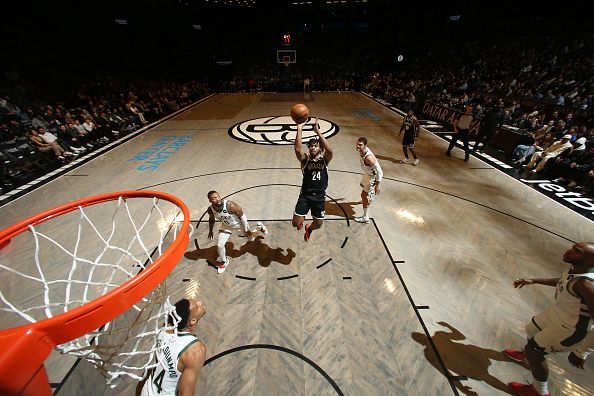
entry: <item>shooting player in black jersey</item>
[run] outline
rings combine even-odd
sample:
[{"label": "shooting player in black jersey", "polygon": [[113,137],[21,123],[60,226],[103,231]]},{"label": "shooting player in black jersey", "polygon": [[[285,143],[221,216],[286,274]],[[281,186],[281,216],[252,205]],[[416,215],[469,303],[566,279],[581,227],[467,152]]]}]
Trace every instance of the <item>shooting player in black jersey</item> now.
[{"label": "shooting player in black jersey", "polygon": [[305,230],[304,241],[308,241],[313,230],[321,228],[325,214],[325,193],[328,183],[328,164],[331,160],[333,155],[331,146],[327,139],[321,134],[317,117],[313,128],[318,137],[313,138],[307,143],[309,154],[302,153],[302,132],[303,124],[297,124],[297,133],[294,145],[295,155],[300,162],[303,175],[302,185],[299,197],[294,211],[292,223],[299,231],[302,228],[305,217],[310,210],[313,218],[312,224],[305,225]]}]

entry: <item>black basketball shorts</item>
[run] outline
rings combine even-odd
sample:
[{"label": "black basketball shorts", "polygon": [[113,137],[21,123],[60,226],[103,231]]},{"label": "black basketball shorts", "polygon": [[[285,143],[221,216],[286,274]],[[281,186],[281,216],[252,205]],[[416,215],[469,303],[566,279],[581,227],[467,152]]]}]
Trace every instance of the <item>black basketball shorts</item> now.
[{"label": "black basketball shorts", "polygon": [[311,209],[311,214],[314,218],[321,219],[325,217],[325,192],[316,192],[314,193],[300,193],[297,203],[295,207],[294,214],[300,216],[306,216]]},{"label": "black basketball shorts", "polygon": [[402,143],[403,146],[407,146],[411,148],[413,148],[416,140],[415,141],[415,137],[414,133],[405,133],[403,138]]}]

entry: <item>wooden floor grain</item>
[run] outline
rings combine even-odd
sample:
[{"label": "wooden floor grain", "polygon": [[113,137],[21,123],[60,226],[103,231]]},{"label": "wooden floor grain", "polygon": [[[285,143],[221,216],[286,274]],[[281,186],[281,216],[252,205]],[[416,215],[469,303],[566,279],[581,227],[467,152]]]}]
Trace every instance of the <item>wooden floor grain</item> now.
[{"label": "wooden floor grain", "polygon": [[[190,296],[204,301],[208,309],[196,332],[208,347],[208,358],[236,349],[204,366],[197,385],[197,394],[261,395],[298,394],[398,395],[443,394],[487,395],[507,393],[506,382],[530,379],[530,372],[505,358],[499,350],[524,345],[524,324],[553,300],[554,289],[539,285],[515,290],[511,284],[516,277],[555,277],[564,270],[562,255],[574,242],[592,240],[593,223],[495,169],[473,169],[490,167],[474,157],[468,162],[444,156],[446,142],[423,130],[416,146],[421,165],[399,164],[403,156],[398,131],[402,117],[358,93],[307,94],[219,94],[1,208],[0,228],[57,204],[109,191],[153,189],[175,194],[188,205],[196,229],[186,253],[167,280],[172,300]],[[312,114],[339,125],[339,132],[330,139],[335,156],[330,165],[326,212],[328,219],[307,244],[290,223],[302,176],[291,145],[249,144],[229,137],[228,128],[249,119],[287,115],[294,102],[307,102]],[[232,263],[221,276],[206,261],[216,259],[216,242],[207,239],[206,193],[214,189],[241,205],[253,225],[261,219],[271,233],[250,243],[234,234],[226,247]],[[95,371],[84,361],[63,381],[76,359],[53,354],[46,364],[51,382],[64,384],[59,394],[132,394],[136,383],[126,380],[117,389],[107,389]],[[361,171],[355,145],[358,136],[366,136],[384,171],[381,194],[369,209],[373,222],[365,225],[346,220],[363,212],[359,202]],[[582,372],[570,366],[564,353],[548,357],[553,395],[593,395],[594,365],[590,361]],[[143,170],[138,156],[160,141],[185,137],[186,142],[152,170]],[[34,293],[28,286],[21,290],[2,272],[0,286],[15,299],[27,300]],[[19,246],[19,252],[0,252],[31,260],[31,247]],[[63,239],[73,238],[72,229],[62,225],[55,230]],[[4,328],[13,323],[0,316]]]}]

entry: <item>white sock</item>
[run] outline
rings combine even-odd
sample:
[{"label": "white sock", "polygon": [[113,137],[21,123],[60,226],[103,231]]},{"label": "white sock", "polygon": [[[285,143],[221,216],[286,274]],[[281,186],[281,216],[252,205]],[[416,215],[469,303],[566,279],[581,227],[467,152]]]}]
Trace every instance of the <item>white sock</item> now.
[{"label": "white sock", "polygon": [[362,216],[366,219],[370,218],[368,216],[368,212],[369,208],[368,207],[364,207],[363,210],[364,212],[364,216]]},{"label": "white sock", "polygon": [[534,380],[532,384],[532,385],[536,391],[540,393],[542,395],[546,395],[548,392],[548,388],[547,381],[542,382],[535,379]]}]

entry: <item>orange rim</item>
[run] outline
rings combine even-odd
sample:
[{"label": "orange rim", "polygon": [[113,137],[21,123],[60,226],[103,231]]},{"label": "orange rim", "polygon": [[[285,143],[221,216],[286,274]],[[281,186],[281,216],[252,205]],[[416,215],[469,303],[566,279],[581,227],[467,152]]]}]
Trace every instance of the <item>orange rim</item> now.
[{"label": "orange rim", "polygon": [[[55,346],[70,341],[98,328],[124,312],[130,307],[152,291],[158,284],[164,280],[181,258],[187,247],[189,240],[189,209],[179,198],[166,193],[155,191],[124,191],[99,195],[78,200],[40,213],[15,224],[0,232],[0,246],[9,243],[11,238],[27,230],[29,225],[37,225],[60,215],[74,211],[78,208],[116,200],[120,197],[129,198],[158,198],[172,203],[181,208],[184,217],[182,226],[177,237],[165,251],[145,270],[99,298],[57,316],[34,323],[0,331],[0,348],[3,352],[0,357],[0,394],[51,394],[48,382],[35,379],[40,375],[47,379],[45,372],[39,373],[45,360]],[[39,389],[39,383],[45,384],[46,389]],[[24,367],[28,370],[18,369]]]}]

